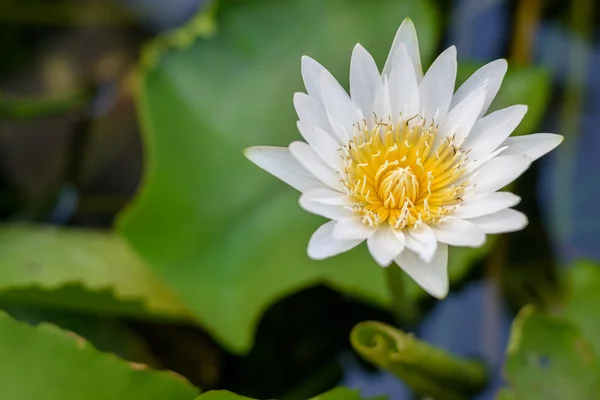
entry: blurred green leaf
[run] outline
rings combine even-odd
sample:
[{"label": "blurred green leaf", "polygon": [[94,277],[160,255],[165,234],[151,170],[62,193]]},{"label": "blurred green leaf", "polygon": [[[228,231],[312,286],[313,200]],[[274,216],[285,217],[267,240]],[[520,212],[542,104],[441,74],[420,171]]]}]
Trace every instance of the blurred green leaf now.
[{"label": "blurred green leaf", "polygon": [[[509,69],[504,80],[501,88],[490,109],[490,112],[517,104],[523,104],[528,106],[528,111],[524,119],[515,131],[514,135],[529,134],[536,132],[546,110],[550,98],[551,82],[549,72],[543,68],[538,67],[518,68],[509,65]],[[457,84],[461,83],[464,81],[481,66],[473,63],[460,64],[458,69]]]},{"label": "blurred green leaf", "polygon": [[323,394],[317,396],[310,400],[359,400],[366,399],[365,397],[361,396],[359,391],[355,389],[351,389],[340,387],[331,390]]},{"label": "blurred green leaf", "polygon": [[597,310],[600,303],[600,266],[596,263],[583,261],[576,264],[567,270],[566,278],[567,284],[567,293],[566,300],[562,314],[578,327],[588,340],[594,345],[596,353],[600,355],[600,315]]},{"label": "blurred green leaf", "polygon": [[48,324],[43,324],[35,327],[14,320],[0,312],[0,346],[2,353],[0,360],[0,399],[35,400],[62,400],[69,399],[104,400],[108,399],[147,400],[191,400],[198,394],[199,390],[190,384],[183,378],[173,373],[152,371],[142,364],[128,363],[112,355],[99,352],[81,337]]},{"label": "blurred green leaf", "polygon": [[[347,388],[339,387],[317,396],[310,400],[367,400],[365,397],[361,396],[358,390],[349,389]],[[252,400],[252,399],[223,390],[216,391],[210,391],[203,394],[195,400]],[[384,397],[379,397],[380,400],[385,399]]]},{"label": "blurred green leaf", "polygon": [[514,321],[507,353],[508,357],[505,366],[505,376],[513,391],[513,399],[524,400],[570,399],[591,400],[600,398],[600,363],[593,346],[577,327],[564,318],[548,316],[529,306],[522,310]]},{"label": "blurred green leaf", "polygon": [[483,365],[475,361],[461,358],[419,340],[415,337],[389,325],[373,321],[368,321],[357,324],[353,329],[350,336],[351,344],[360,356],[374,364],[378,367],[389,371],[400,378],[416,392],[425,395],[429,395],[437,399],[458,400],[467,399],[481,390],[485,386],[487,379],[487,372]]},{"label": "blurred green leaf", "polygon": [[92,97],[90,93],[84,92],[65,98],[52,99],[46,98],[19,98],[10,96],[0,93],[0,117],[4,120],[11,119],[22,120],[26,120],[68,113],[68,112],[84,106]]},{"label": "blurred green leaf", "polygon": [[276,2],[246,0],[222,3],[216,15],[218,34],[164,54],[155,66],[142,71],[138,101],[147,153],[145,181],[135,203],[120,217],[119,229],[213,335],[232,351],[245,352],[251,347],[253,332],[263,311],[275,301],[307,286],[323,283],[369,301],[386,304],[389,300],[382,270],[369,257],[364,246],[345,255],[321,262],[310,261],[305,253],[310,234],[324,221],[301,210],[297,203],[298,194],[248,162],[242,155],[242,149],[257,144],[286,145],[300,137],[296,130],[292,97],[294,92],[303,90],[300,72],[300,59],[305,53],[322,62],[343,82],[347,82],[350,54],[355,43],[360,42],[383,64],[395,32],[403,18],[410,15],[417,25],[424,59],[431,59],[437,36],[436,16],[429,2],[383,0],[375,8],[369,0],[288,0]]},{"label": "blurred green leaf", "polygon": [[233,393],[226,390],[213,390],[215,391],[210,391],[203,394],[199,396],[196,400],[253,400],[253,399]]},{"label": "blurred green leaf", "polygon": [[0,226],[0,300],[39,305],[46,307],[80,310],[90,310],[103,313],[133,315],[152,315],[183,318],[187,316],[185,309],[159,280],[152,275],[145,265],[119,236],[111,233],[98,231],[22,225]]},{"label": "blurred green leaf", "polygon": [[159,367],[160,363],[150,351],[142,337],[133,330],[123,321],[116,318],[60,310],[42,309],[37,307],[9,304],[0,304],[1,308],[13,318],[34,325],[46,322],[51,323],[61,328],[75,333],[82,336],[100,351],[113,353],[127,360],[146,364],[153,367]]},{"label": "blurred green leaf", "polygon": [[515,393],[507,389],[501,389],[496,395],[495,399],[498,400],[516,400]]},{"label": "blurred green leaf", "polygon": [[525,69],[510,69],[503,83],[502,88],[492,106],[494,110],[500,109],[517,104],[524,104],[528,106],[528,111],[524,119],[515,131],[514,135],[529,134],[536,132],[546,111],[550,97],[551,82],[549,73],[545,69],[539,68],[529,68]]}]

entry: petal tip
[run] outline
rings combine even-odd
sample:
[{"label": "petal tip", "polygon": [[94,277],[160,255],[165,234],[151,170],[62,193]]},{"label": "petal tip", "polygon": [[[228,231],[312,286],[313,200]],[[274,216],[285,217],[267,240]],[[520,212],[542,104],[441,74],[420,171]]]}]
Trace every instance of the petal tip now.
[{"label": "petal tip", "polygon": [[311,66],[309,65],[311,64],[315,66],[320,66],[320,65],[316,60],[311,57],[307,55],[303,55],[301,58],[301,70],[303,70]]},{"label": "petal tip", "polygon": [[526,114],[528,111],[528,105],[523,104],[519,104],[514,106],[515,108],[524,114]]},{"label": "petal tip", "polygon": [[355,51],[361,51],[365,50],[366,52],[366,50],[362,44],[360,43],[356,43],[353,49],[353,53]]},{"label": "petal tip", "polygon": [[487,240],[487,236],[484,234],[480,241],[475,243],[473,247],[477,248],[481,247],[485,244]]},{"label": "petal tip", "polygon": [[522,216],[523,220],[522,224],[522,228],[520,229],[523,229],[527,227],[529,223],[529,220],[525,213],[520,213]]},{"label": "petal tip", "polygon": [[243,149],[242,152],[245,157],[251,161],[253,161],[253,159],[257,154],[262,152],[263,150],[263,146],[254,146]]},{"label": "petal tip", "polygon": [[297,140],[292,142],[288,145],[289,150],[293,152],[293,151],[298,149],[303,146],[307,143]]},{"label": "petal tip", "polygon": [[419,256],[421,259],[427,263],[430,263],[433,259],[435,255],[436,247],[430,246],[430,248],[424,248],[423,252],[420,253]]},{"label": "petal tip", "polygon": [[374,258],[374,259],[378,265],[382,268],[387,268],[392,264],[392,260],[384,262],[381,261],[383,260],[378,260]]},{"label": "petal tip", "polygon": [[389,258],[382,258],[378,252],[369,245],[369,241],[367,241],[368,246],[370,254],[373,259],[379,266],[383,268],[388,268],[386,267],[390,266],[393,261],[393,259]]},{"label": "petal tip", "polygon": [[416,30],[415,27],[414,21],[408,16],[404,18],[400,26],[401,27],[406,26]]},{"label": "petal tip", "polygon": [[313,250],[312,252],[310,248],[311,247],[307,248],[307,253],[308,257],[312,260],[319,261],[324,260],[330,257],[331,256],[324,256],[323,254],[315,253]]},{"label": "petal tip", "polygon": [[449,292],[449,288],[447,285],[444,289],[443,287],[442,290],[436,291],[433,290],[429,291],[429,294],[439,300],[443,300],[444,299],[448,296]]},{"label": "petal tip", "polygon": [[508,69],[508,63],[506,59],[502,58],[494,61],[495,65],[496,63],[505,73]]}]

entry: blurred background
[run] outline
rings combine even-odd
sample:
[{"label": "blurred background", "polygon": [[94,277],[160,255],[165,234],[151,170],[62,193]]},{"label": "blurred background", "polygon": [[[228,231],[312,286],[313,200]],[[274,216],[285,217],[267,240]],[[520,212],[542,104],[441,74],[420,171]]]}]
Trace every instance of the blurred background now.
[{"label": "blurred background", "polygon": [[517,208],[529,215],[530,225],[523,231],[493,239],[483,248],[451,252],[452,293],[445,301],[435,301],[413,285],[407,288],[417,320],[403,327],[429,342],[462,355],[485,360],[495,378],[478,399],[493,399],[497,389],[506,384],[500,376],[512,318],[523,305],[552,306],[565,290],[565,272],[584,260],[586,268],[600,260],[600,178],[600,79],[594,66],[600,61],[599,6],[592,0],[120,0],[1,0],[0,9],[0,305],[11,317],[33,324],[50,322],[84,337],[100,350],[156,368],[173,370],[204,390],[226,389],[255,398],[306,399],[339,384],[360,389],[365,396],[388,395],[394,400],[414,398],[401,381],[362,362],[350,347],[347,334],[356,323],[365,320],[394,321],[385,306],[390,301],[382,273],[362,248],[324,262],[309,261],[304,251],[311,231],[323,221],[298,209],[296,192],[244,160],[241,149],[258,144],[284,145],[298,138],[291,95],[301,90],[300,57],[306,53],[323,63],[346,85],[351,51],[356,41],[366,46],[381,68],[398,25],[408,15],[416,22],[425,66],[448,45],[457,45],[461,81],[482,64],[501,57],[509,60],[509,73],[492,109],[527,103],[530,112],[516,133],[550,132],[565,135],[564,143],[520,178],[512,189],[524,199]]}]

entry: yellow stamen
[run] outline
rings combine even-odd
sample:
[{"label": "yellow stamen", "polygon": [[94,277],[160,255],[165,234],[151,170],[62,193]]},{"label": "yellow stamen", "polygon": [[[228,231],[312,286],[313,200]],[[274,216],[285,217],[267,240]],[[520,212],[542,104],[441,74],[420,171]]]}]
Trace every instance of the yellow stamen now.
[{"label": "yellow stamen", "polygon": [[460,203],[467,184],[459,180],[465,175],[464,165],[467,153],[455,144],[453,137],[440,138],[436,143],[437,126],[425,126],[422,120],[416,122],[412,120],[402,122],[396,125],[380,122],[372,129],[368,129],[366,123],[355,125],[355,135],[351,141],[340,150],[346,166],[342,172],[343,181],[349,195],[358,205],[353,208],[353,212],[362,217],[363,223],[374,227],[387,221],[395,230],[414,226],[421,222],[430,223],[438,221],[447,215]]}]

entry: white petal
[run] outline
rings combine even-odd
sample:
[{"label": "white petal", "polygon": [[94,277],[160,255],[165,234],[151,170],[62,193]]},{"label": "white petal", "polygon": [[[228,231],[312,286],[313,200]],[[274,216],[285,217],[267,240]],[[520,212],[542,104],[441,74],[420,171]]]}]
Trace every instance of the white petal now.
[{"label": "white petal", "polygon": [[[388,123],[392,115],[390,88],[387,76],[383,76],[384,81],[377,94],[373,106],[372,114],[365,116],[368,123],[369,129],[373,129],[375,123],[379,121],[383,121],[384,123]],[[375,119],[376,116],[377,121]]]},{"label": "white petal", "polygon": [[357,108],[343,88],[329,72],[323,71],[321,78],[321,88],[325,107],[330,123],[340,139],[345,143],[353,137],[353,126],[358,123],[363,119],[362,114]]},{"label": "white petal", "polygon": [[398,241],[402,243],[403,246],[406,246],[406,236],[402,230],[392,229],[392,231]]},{"label": "white petal", "polygon": [[502,188],[520,176],[524,171],[528,169],[532,161],[530,158],[524,156],[508,155],[501,155],[490,160],[476,170],[472,180],[476,185],[472,190],[473,193],[483,193],[494,192]]},{"label": "white petal", "polygon": [[404,243],[398,239],[388,224],[381,225],[375,233],[367,239],[368,248],[372,256],[379,265],[383,267],[387,267],[392,263],[393,259],[399,255],[404,249]]},{"label": "white petal", "polygon": [[324,204],[320,202],[314,201],[307,197],[304,194],[300,197],[299,202],[300,206],[305,210],[311,213],[322,216],[329,219],[336,220],[340,220],[353,217],[353,213],[344,206]]},{"label": "white petal", "polygon": [[482,87],[473,92],[455,107],[450,111],[438,130],[438,136],[442,138],[449,136],[455,135],[455,143],[460,143],[468,136],[476,121],[486,97],[486,87]]},{"label": "white petal", "polygon": [[458,218],[448,217],[442,221],[431,225],[431,229],[434,231],[436,238],[439,242],[455,246],[479,247],[483,245],[485,241],[485,233],[474,224],[468,221]]},{"label": "white petal", "polygon": [[521,212],[511,209],[505,209],[498,212],[470,219],[469,221],[478,226],[483,231],[488,234],[494,234],[517,231],[523,229],[528,223],[527,217]]},{"label": "white petal", "polygon": [[418,284],[431,295],[439,299],[443,299],[447,296],[449,287],[447,263],[448,259],[448,245],[441,243],[437,246],[434,256],[428,263],[422,259],[415,253],[406,248],[399,256],[395,258],[395,262]]},{"label": "white petal", "polygon": [[311,126],[302,121],[298,121],[297,126],[300,133],[312,148],[319,156],[323,161],[331,167],[341,169],[343,168],[343,160],[339,152],[340,146],[337,141],[332,138],[332,137],[321,129],[315,126]]},{"label": "white petal", "polygon": [[322,188],[318,189],[314,189],[306,192],[303,195],[306,201],[315,202],[328,205],[349,206],[355,205],[354,203],[345,193],[341,193],[337,191],[326,188]]},{"label": "white petal", "polygon": [[352,100],[357,107],[362,111],[363,116],[371,113],[375,97],[375,95],[379,92],[382,85],[382,81],[376,64],[371,55],[358,43],[354,49],[352,54],[350,70],[350,91]]},{"label": "white petal", "polygon": [[470,76],[459,88],[454,95],[451,104],[451,109],[458,104],[471,93],[486,84],[486,98],[478,117],[480,117],[485,114],[499,90],[507,70],[507,63],[505,59],[500,59],[491,62],[483,66]]},{"label": "white petal", "polygon": [[527,106],[521,105],[516,105],[492,113],[477,121],[474,126],[463,147],[465,150],[472,149],[469,158],[476,160],[486,156],[499,147],[502,143],[514,130],[519,124],[527,112]]},{"label": "white petal", "polygon": [[394,67],[388,83],[392,117],[397,118],[400,114],[406,120],[411,118],[419,113],[419,93],[418,84],[411,59],[404,44],[401,43],[398,48],[398,60]]},{"label": "white petal", "polygon": [[294,94],[293,101],[298,116],[300,120],[310,126],[318,127],[328,133],[335,140],[337,140],[337,136],[333,131],[324,108],[322,104],[318,103],[314,98],[304,93],[298,93],[300,92]]},{"label": "white petal", "polygon": [[529,135],[507,138],[501,145],[509,147],[502,153],[508,155],[524,155],[534,161],[555,148],[564,140],[563,136],[549,133],[538,133]]},{"label": "white petal", "polygon": [[494,158],[500,154],[507,149],[507,145],[503,147],[500,147],[491,153],[488,154],[477,159],[469,160],[466,166],[465,173],[470,173],[474,171],[482,165],[488,161]]},{"label": "white petal", "polygon": [[298,191],[303,192],[319,188],[324,188],[325,185],[304,168],[292,155],[288,148],[267,146],[256,146],[244,150],[245,156],[255,164],[291,186]]},{"label": "white petal", "polygon": [[492,192],[494,193],[489,193],[471,196],[464,199],[464,203],[461,204],[458,209],[452,212],[452,217],[463,218],[473,218],[488,214],[494,213],[503,209],[514,206],[520,202],[520,197],[510,192]]},{"label": "white petal", "polygon": [[430,261],[435,253],[438,244],[433,231],[427,224],[421,222],[418,226],[405,230],[406,247],[407,247],[418,254],[426,261]]},{"label": "white petal", "polygon": [[443,121],[446,116],[451,102],[455,84],[457,64],[456,59],[456,48],[453,46],[444,51],[434,62],[425,75],[419,86],[420,106],[423,116],[427,123]]},{"label": "white petal", "polygon": [[335,221],[331,221],[321,226],[314,232],[309,241],[308,248],[308,254],[310,258],[317,260],[328,258],[347,251],[355,247],[364,240],[337,240],[333,238],[332,234]]},{"label": "white petal", "polygon": [[342,185],[340,181],[340,176],[333,170],[331,166],[327,165],[307,143],[297,141],[290,144],[289,147],[291,153],[302,166],[322,182],[334,189],[342,190]]},{"label": "white petal", "polygon": [[336,225],[334,226],[333,233],[333,237],[340,240],[347,239],[360,239],[362,240],[366,239],[375,233],[377,229],[362,223],[361,217],[357,216],[352,217],[337,221]]},{"label": "white petal", "polygon": [[388,57],[382,72],[382,75],[387,75],[389,78],[396,67],[399,59],[398,54],[401,43],[405,46],[410,57],[413,65],[417,81],[420,81],[423,77],[417,34],[414,24],[410,18],[405,18],[398,30],[393,41]]},{"label": "white petal", "polygon": [[321,105],[323,104],[321,89],[321,75],[326,69],[320,64],[309,56],[303,56],[301,60],[301,72],[307,92],[311,97]]}]

